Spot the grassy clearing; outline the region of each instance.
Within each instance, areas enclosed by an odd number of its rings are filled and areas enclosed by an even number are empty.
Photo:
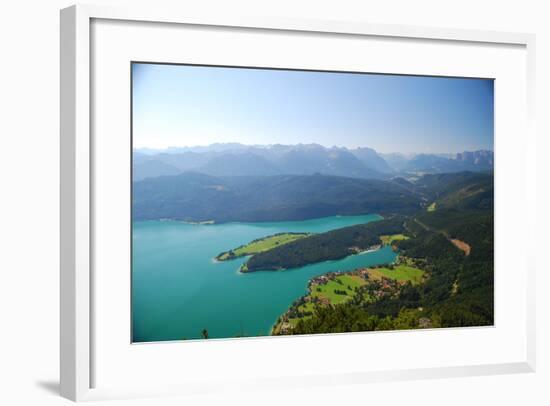
[[[315,305],[311,302],[307,302],[298,306],[297,310],[303,314],[309,312],[313,313],[315,308]],[[312,316],[310,315],[302,315],[304,316],[294,318],[294,317],[289,318],[288,321],[294,328],[296,324],[297,324],[299,320],[306,320]]]
[[[427,207],[427,211],[430,212],[436,211],[437,207],[437,206],[436,202],[434,202]]]
[[[313,312],[315,307],[313,303],[311,302],[306,302],[298,307],[298,310],[302,312]]]
[[[310,233],[281,233],[255,240],[247,244],[220,254],[216,258],[217,260],[222,261],[229,260],[240,257],[245,256],[253,255],[258,253],[267,251],[281,245],[282,245],[313,235]]]
[[[274,331],[278,334],[282,332],[291,330],[296,327],[300,320],[306,320],[312,317],[311,313],[314,313],[316,306],[337,305],[343,304],[349,301],[361,292],[363,303],[369,303],[377,299],[376,294],[381,292],[374,292],[373,296],[369,290],[362,289],[358,290],[360,288],[382,278],[392,279],[398,282],[405,282],[409,281],[413,284],[418,284],[424,281],[424,271],[413,266],[408,261],[395,266],[372,268],[367,269],[369,276],[367,280],[358,272],[338,274],[327,282],[313,283],[310,287],[310,292],[298,306],[293,308],[296,311],[290,311],[286,318],[274,327]],[[398,285],[393,284],[393,289],[398,289]]]
[[[355,294],[355,288],[365,285],[368,282],[358,275],[339,275],[334,279],[325,284],[314,286],[309,296],[312,300],[316,298],[323,302],[328,301],[333,305],[344,303],[352,298]],[[307,313],[314,312],[315,308],[315,304],[310,300],[298,306],[296,310],[302,314]],[[304,315],[300,317],[288,317],[288,323],[294,328],[299,321],[300,320],[306,320],[312,316],[310,315]],[[346,291],[346,294],[341,293]]]
[[[406,240],[410,238],[402,234],[396,234],[394,235],[383,235],[379,237],[383,244],[386,245],[390,245],[395,241],[397,241]]]
[[[315,286],[311,292],[311,296],[330,301],[331,304],[335,305],[343,303],[351,299],[355,293],[355,288],[366,284],[368,282],[356,275],[339,275],[334,279],[325,284]]]
[[[378,268],[374,268],[369,270],[369,275],[373,280],[380,279],[383,277],[387,278],[394,279],[400,282],[405,282],[409,281],[413,284],[418,284],[422,282],[424,277],[424,272],[423,270],[407,265],[401,264],[397,265],[392,269],[385,267]]]

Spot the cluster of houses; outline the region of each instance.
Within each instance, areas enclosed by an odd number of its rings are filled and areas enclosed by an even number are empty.
[[[372,294],[375,298],[379,299],[385,296],[391,295],[395,292],[398,287],[399,283],[398,281],[387,278],[382,277],[379,281],[380,287],[372,292]]]
[[[376,251],[382,248],[382,244],[377,244],[371,246],[366,249],[354,246],[349,248],[350,251],[355,254],[359,254],[369,252]]]
[[[325,285],[330,281],[335,280],[337,276],[345,274],[359,276],[365,280],[372,280],[371,272],[372,268],[360,268],[353,271],[336,271],[317,276],[309,280],[308,285],[309,294],[298,299],[290,308],[278,321],[273,330],[280,334],[286,334],[290,333],[293,327],[289,320],[291,318],[301,317],[298,309],[301,305],[308,302],[315,303],[322,305],[330,305],[331,303],[328,298],[317,296],[312,296],[311,293],[320,285]],[[374,298],[379,299],[385,296],[392,295],[396,292],[401,282],[381,276],[376,278],[377,288],[369,292]],[[429,319],[421,320],[424,327],[431,325]]]
[[[277,325],[276,326],[273,330],[276,334],[283,335],[285,335],[290,334],[293,327],[292,326],[287,320],[283,320]]]
[[[333,280],[338,276],[344,274],[359,276],[365,280],[371,279],[370,268],[361,268],[351,272],[343,272],[337,271],[318,276],[309,281],[308,286],[309,291],[312,292],[317,286],[326,284],[330,281]],[[380,286],[371,293],[374,297],[378,299],[389,294],[393,294],[401,283],[391,278],[381,277],[376,279]],[[331,303],[329,299],[322,297],[312,297],[309,295],[301,299],[304,301],[312,300],[324,305],[328,305]],[[298,306],[300,303],[296,303]]]
[[[368,279],[368,268],[359,269],[352,271],[337,271],[331,272],[312,278],[308,283],[308,288],[311,292],[315,286],[327,284],[330,280],[335,280],[337,276],[344,275],[357,275],[361,277],[366,280]]]

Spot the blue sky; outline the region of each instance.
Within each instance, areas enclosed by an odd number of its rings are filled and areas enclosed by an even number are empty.
[[[224,142],[239,142],[245,144],[283,144],[316,143],[326,146],[371,147],[380,152],[423,153],[457,152],[466,150],[493,149],[493,80],[318,72],[147,64],[133,64],[133,148],[164,148],[172,146],[193,146]]]

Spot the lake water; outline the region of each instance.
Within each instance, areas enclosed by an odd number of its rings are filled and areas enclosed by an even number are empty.
[[[199,338],[203,329],[207,329],[210,338],[268,335],[276,319],[287,310],[293,301],[305,294],[308,280],[330,271],[345,270],[391,262],[395,259],[396,254],[388,247],[372,252],[347,257],[341,260],[324,262],[287,270],[271,272],[267,271],[242,274],[237,271],[246,258],[239,258],[233,261],[217,262],[212,259],[218,254],[247,243],[254,239],[281,232],[321,232],[380,219],[379,215],[362,215],[325,218],[292,222],[250,223],[230,223],[215,225],[194,225],[171,221],[142,221],[133,223],[132,315],[133,319],[133,342],[177,340]]]

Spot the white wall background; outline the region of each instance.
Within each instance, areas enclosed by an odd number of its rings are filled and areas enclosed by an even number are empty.
[[[59,141],[58,137],[59,99],[59,27],[58,10],[73,3],[69,0],[14,0],[0,3],[0,332],[0,405],[56,405],[69,403],[57,396],[58,376],[58,314],[59,186],[58,177]],[[433,0],[357,0],[323,1],[319,0],[217,1],[188,1],[190,9],[197,13],[213,11],[217,13],[368,21],[372,22],[533,32],[537,34],[537,66],[539,211],[550,206],[547,174],[550,174],[548,110],[550,106],[550,29],[546,1],[466,0],[455,1]],[[324,388],[282,389],[275,392],[248,392],[186,398],[170,398],[115,401],[119,405],[208,404],[270,405],[289,404],[387,404],[458,405],[471,404],[538,405],[549,404],[550,356],[547,345],[550,341],[550,296],[545,292],[550,284],[547,264],[543,257],[548,250],[550,222],[547,213],[539,213],[540,222],[538,244],[538,372],[534,374],[345,386]],[[131,1],[95,0],[99,4],[125,4]],[[168,5],[168,1],[155,0],[156,7]]]

